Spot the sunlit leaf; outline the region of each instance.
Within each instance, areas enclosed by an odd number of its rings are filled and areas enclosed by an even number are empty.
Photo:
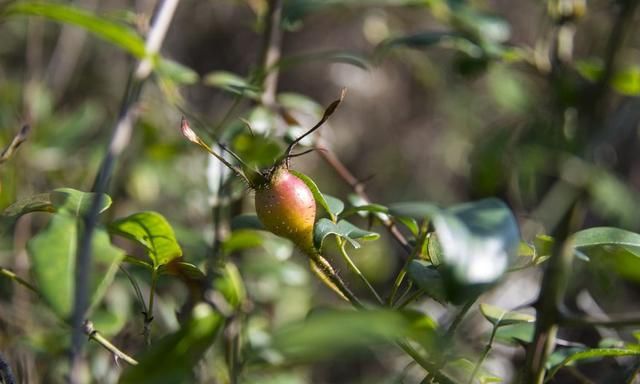
[[[333,214],[331,207],[315,183],[311,178],[299,172],[292,170],[290,170],[291,173],[302,180],[307,186],[311,191],[317,204],[321,206],[330,216],[333,222],[337,220],[337,216]]]
[[[245,79],[233,73],[224,71],[216,71],[206,75],[204,78],[204,84],[213,87],[222,89],[231,93],[252,98],[257,98],[261,89],[251,84]]]
[[[341,220],[337,223],[335,223],[330,220],[322,218],[316,222],[314,229],[314,244],[317,249],[321,249],[324,239],[329,235],[335,235],[347,241],[356,248],[360,248],[360,244],[355,240],[361,239],[366,240],[374,240],[379,238],[379,234],[361,229],[348,222],[345,220]]]
[[[520,344],[527,344],[532,342],[534,334],[535,323],[517,323],[507,326],[499,327],[496,333],[496,340],[511,344],[513,343]]]
[[[198,74],[193,70],[175,61],[167,59],[160,59],[156,67],[156,71],[157,75],[165,79],[167,79],[175,83],[183,85],[191,85],[197,83],[199,79]]]
[[[143,384],[166,384],[194,382],[192,375],[193,368],[212,344],[223,323],[223,319],[221,315],[215,312],[207,304],[199,304],[194,308],[192,318],[177,331],[166,336],[156,342],[138,358],[139,365],[130,367],[123,373],[120,383]]]
[[[110,224],[109,229],[111,233],[117,234],[128,238],[138,243],[146,248],[154,267],[166,264],[182,255],[182,251],[175,236],[173,229],[166,219],[160,214],[156,212],[148,211],[136,213],[122,219],[117,220]]]
[[[36,1],[13,2],[5,8],[3,14],[5,16],[41,16],[51,20],[80,27],[113,44],[123,49],[139,59],[145,56],[145,44],[141,37],[132,29],[127,26],[109,20],[82,9],[68,5],[50,2]]]
[[[480,306],[480,311],[485,318],[495,326],[503,326],[521,323],[530,323],[535,321],[535,316],[530,315],[521,313],[508,311],[488,304],[482,303]]]
[[[570,354],[559,363],[551,368],[547,377],[550,379],[563,367],[582,360],[590,360],[599,359],[607,357],[632,356],[636,356],[640,355],[640,348],[636,347],[629,347],[625,348],[597,348],[577,351]]]
[[[23,200],[17,202],[6,208],[2,215],[10,217],[20,216],[32,212],[59,212],[77,216],[88,212],[96,193],[84,192],[69,188],[59,188],[48,193],[38,194]],[[105,211],[111,204],[111,199],[108,195],[103,194],[99,209],[99,213]]]

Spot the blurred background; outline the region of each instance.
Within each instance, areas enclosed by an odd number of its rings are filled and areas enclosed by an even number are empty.
[[[288,242],[266,234],[230,232],[229,217],[253,210],[250,191],[179,134],[180,117],[185,114],[202,137],[219,140],[252,164],[266,168],[294,138],[317,121],[325,107],[347,88],[346,98],[318,135],[317,144],[330,150],[365,188],[372,202],[429,201],[444,205],[496,195],[514,210],[526,242],[541,234],[555,234],[564,216],[579,203],[574,228],[605,225],[640,231],[640,159],[639,144],[640,82],[637,0],[592,0],[507,1],[495,0],[285,0],[277,99],[300,124],[290,124],[277,111],[261,106],[251,94],[263,46],[266,0],[181,0],[161,54],[181,65],[147,83],[132,141],[117,164],[110,191],[114,203],[106,219],[122,217],[140,210],[160,211],[173,225],[187,261],[203,266],[217,235],[228,246],[224,249],[238,266],[253,306],[248,323],[248,342],[258,345],[276,328],[335,302],[331,292],[318,284],[305,263]],[[36,18],[0,18],[0,144],[6,145],[25,122],[33,129],[14,157],[0,168],[0,210],[21,198],[62,187],[90,190],[116,118],[134,60],[120,49],[79,29]],[[0,344],[26,383],[59,382],[64,375],[66,332],[44,308],[38,307],[30,294],[0,279]],[[246,383],[374,383],[417,382],[420,375],[397,350],[373,348],[364,354],[282,366],[258,366],[247,369]],[[96,317],[97,326],[125,350],[139,351],[140,312],[126,277],[118,275]],[[638,308],[636,284],[599,275],[600,285],[588,294],[583,288],[595,283],[589,273],[574,280],[574,304],[614,312]],[[354,259],[375,285],[385,291],[402,265],[401,247],[378,225],[382,238],[353,253]],[[145,33],[155,0],[79,0],[60,2],[81,7]],[[0,263],[23,276],[30,276],[25,243],[47,221],[42,215],[25,216],[1,236]],[[318,151],[293,159],[293,167],[312,177],[323,192],[349,202],[355,192]],[[516,272],[483,299],[510,308],[531,302],[538,295],[538,269]],[[159,336],[178,326],[176,315],[189,292],[177,279],[160,282],[155,331]],[[523,358],[518,347],[498,347],[489,359],[488,370],[509,382]],[[480,352],[488,327],[478,315],[470,317],[461,334],[471,354]],[[92,370],[100,382],[113,382],[120,370],[100,348],[92,344]],[[212,350],[199,373],[201,382],[226,382],[221,355]],[[447,319],[451,309],[429,301],[415,304],[436,319]],[[227,220],[214,227],[211,210],[220,206]],[[234,246],[233,237],[248,236],[258,247]],[[588,342],[594,335],[572,333],[571,338]],[[141,272],[130,266],[130,273],[139,275],[143,290],[148,290]],[[598,383],[597,366],[591,377]]]

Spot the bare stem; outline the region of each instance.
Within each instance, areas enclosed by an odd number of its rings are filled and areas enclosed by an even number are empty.
[[[28,134],[30,131],[30,125],[23,125],[19,132],[15,135],[11,142],[0,154],[0,165],[11,158],[11,157],[22,143],[27,139]]]
[[[4,276],[27,288],[40,297],[40,293],[37,288],[30,283],[23,279],[17,275],[12,271],[8,269],[0,267],[0,275]]]
[[[83,323],[88,306],[89,278],[91,267],[91,246],[93,233],[97,225],[102,196],[106,192],[115,163],[128,144],[137,117],[138,103],[144,82],[147,80],[153,68],[153,61],[159,51],[178,4],[180,0],[164,0],[158,4],[157,12],[146,41],[145,51],[145,58],[138,63],[130,78],[130,84],[122,103],[119,115],[99,171],[96,177],[93,190],[96,194],[87,213],[83,218],[83,231],[79,231],[76,263],[74,299],[72,317],[72,338],[70,356],[71,369],[69,379],[70,383],[77,384],[81,382],[81,367],[83,363],[82,351],[83,341]]]
[[[90,339],[95,341],[118,358],[123,360],[131,365],[136,365],[139,363],[137,361],[119,349],[103,336],[96,330],[95,330],[92,322],[86,320],[83,325],[83,330],[85,335],[87,335]]]
[[[277,89],[279,70],[274,64],[279,60],[281,55],[282,35],[282,31],[280,25],[282,14],[283,0],[269,0],[264,33],[264,41],[260,57],[259,70],[264,72],[263,91],[261,95],[261,103],[266,106],[271,106],[275,105],[275,98]]]

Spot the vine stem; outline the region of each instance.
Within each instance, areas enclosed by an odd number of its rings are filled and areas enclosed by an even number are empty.
[[[83,230],[78,232],[73,308],[71,321],[72,325],[72,335],[70,355],[70,368],[69,383],[78,384],[82,382],[82,368],[84,361],[82,355],[83,337],[83,324],[89,301],[89,278],[91,267],[91,246],[93,233],[97,226],[102,197],[107,190],[110,178],[116,161],[129,143],[133,128],[138,112],[138,101],[140,97],[143,85],[150,75],[153,69],[153,63],[159,51],[180,0],[165,0],[159,3],[156,14],[145,43],[145,58],[141,60],[131,74],[128,88],[120,108],[119,117],[116,123],[104,157],[98,173],[95,179],[93,190],[96,194],[86,215],[82,218]]]

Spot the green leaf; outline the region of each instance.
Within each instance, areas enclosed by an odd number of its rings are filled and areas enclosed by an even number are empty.
[[[156,212],[149,211],[132,214],[122,219],[117,220],[110,224],[109,228],[109,232],[126,237],[140,244],[146,248],[154,267],[157,268],[162,265],[166,264],[182,255],[182,251],[177,241],[172,227],[162,215]]]
[[[318,204],[328,213],[330,217],[333,222],[337,221],[337,216],[332,213],[332,208],[327,201],[313,180],[309,177],[299,172],[290,169],[290,173],[301,179],[307,186],[311,191],[317,204]],[[333,208],[338,208],[337,206]]]
[[[226,263],[220,272],[220,275],[215,279],[213,284],[216,291],[221,293],[227,302],[232,308],[237,309],[246,299],[246,290],[241,276],[237,267],[232,263]]]
[[[325,359],[381,344],[389,343],[399,338],[411,335],[414,321],[399,312],[381,310],[345,311],[330,310],[310,314],[306,320],[288,325],[276,331],[273,335],[271,347],[285,358],[285,362],[313,361]],[[433,328],[428,330],[423,327],[423,336],[433,335]]]
[[[182,85],[192,85],[197,83],[199,79],[198,74],[192,69],[172,60],[166,59],[160,59],[156,67],[156,73],[160,77]]]
[[[234,230],[228,238],[224,240],[222,247],[225,254],[230,254],[237,251],[249,248],[253,248],[258,247],[262,244],[264,240],[262,235],[252,230]]]
[[[464,300],[466,295],[479,293],[498,280],[507,269],[512,259],[517,255],[520,239],[517,223],[510,209],[498,199],[486,199],[477,202],[467,203],[445,209],[441,209],[430,203],[403,203],[390,205],[390,211],[392,215],[419,219],[430,218],[433,222],[442,250],[442,263],[446,278],[447,289],[452,300]]]
[[[2,212],[2,216],[9,217],[18,217],[31,212],[55,212],[55,208],[51,202],[50,193],[44,193],[40,194],[34,195],[26,199],[20,200],[10,205]]]
[[[329,211],[333,217],[336,217],[342,213],[345,207],[345,204],[339,199],[329,195],[325,194],[323,194],[323,196],[329,208]]]
[[[439,207],[435,205],[430,203],[416,202],[409,202],[405,203],[395,203],[389,206],[389,213],[393,216],[404,217],[416,219],[421,220],[425,218],[430,218],[437,215],[442,211]]]
[[[51,201],[57,212],[66,213],[71,214],[75,216],[79,216],[88,212],[96,195],[95,193],[84,192],[69,188],[60,188],[51,192]],[[101,197],[99,212],[105,211],[111,204],[111,199],[108,195],[104,194]]]
[[[381,219],[388,218],[387,211],[388,213],[388,208],[382,205],[378,204],[356,204],[357,201],[355,200],[357,197],[350,196],[350,200],[352,207],[346,210],[341,213],[341,217],[345,218],[356,213],[366,217],[368,213],[372,213]]]
[[[252,98],[259,98],[260,88],[251,84],[245,79],[233,73],[225,71],[216,71],[208,74],[204,77],[204,84],[212,87],[219,88],[231,93]]]
[[[337,224],[325,218],[322,218],[316,222],[314,228],[314,245],[317,249],[321,249],[323,241],[327,236],[332,234],[346,240],[356,248],[360,248],[360,244],[356,241],[357,239],[372,240],[379,238],[379,234],[361,229],[345,220],[340,220]]]
[[[44,298],[54,312],[65,320],[71,314],[74,290],[77,243],[78,223],[76,219],[70,216],[61,214],[55,214],[46,228],[30,240],[27,244],[27,250],[33,264],[33,269],[36,282]],[[94,267],[90,272],[92,307],[102,298],[106,289],[113,279],[119,263],[125,255],[122,251],[112,246],[106,231],[99,229],[94,233],[92,244],[92,251]]]
[[[632,356],[636,356],[640,355],[640,348],[597,348],[578,351],[569,355],[558,364],[552,367],[548,375],[548,379],[550,379],[563,367],[578,361],[589,359],[597,359],[607,357]]]
[[[611,245],[635,248],[640,248],[640,234],[617,228],[609,227],[594,227],[576,232],[573,236],[574,246],[577,248],[585,248],[599,246]]]
[[[223,319],[221,315],[213,311],[210,306],[201,303],[194,308],[192,318],[179,330],[166,336],[155,343],[138,358],[139,364],[124,371],[120,383],[143,384],[168,384],[193,382],[192,371],[207,350],[213,343],[223,323]]]
[[[69,188],[59,188],[47,193],[39,194],[17,202],[6,208],[2,215],[9,217],[17,217],[32,212],[59,212],[79,216],[87,212],[91,205],[95,196],[95,193],[84,192]],[[99,213],[105,211],[111,204],[111,199],[108,195],[103,194]]]
[[[236,231],[246,229],[260,230],[264,231],[266,230],[262,224],[257,216],[252,214],[243,214],[234,217],[231,221],[231,230]]]
[[[496,332],[496,340],[511,344],[515,343],[520,344],[528,344],[532,342],[534,335],[534,331],[535,323],[517,323],[515,324],[501,327],[500,326]]]
[[[113,44],[128,52],[139,59],[145,57],[145,44],[141,37],[132,29],[126,26],[95,15],[95,14],[79,8],[71,6],[49,2],[35,1],[24,1],[10,4],[4,9],[3,16],[41,16],[51,20],[79,27],[84,29],[100,38]]]
[[[483,316],[490,322],[495,326],[503,326],[516,324],[521,323],[531,323],[535,321],[535,316],[527,314],[520,313],[508,311],[491,305],[482,303],[480,306],[480,310]]]
[[[191,263],[180,261],[174,260],[168,264],[162,265],[159,269],[159,273],[182,277],[191,281],[204,281],[206,277],[204,273],[195,265]]]
[[[439,272],[429,263],[423,260],[412,260],[407,267],[407,273],[411,280],[430,297],[440,302],[446,302],[446,296],[444,282]]]
[[[630,96],[636,96],[640,94],[640,66],[629,66],[614,73],[609,81],[614,90],[623,95]],[[588,80],[595,82],[600,79],[604,72],[604,66],[602,62],[596,59],[588,59],[584,60],[580,60],[575,63],[575,66],[578,73]]]
[[[368,70],[370,65],[369,60],[363,56],[352,52],[342,51],[326,51],[322,52],[307,53],[291,56],[284,57],[275,64],[273,68],[280,68],[282,71],[306,63],[316,61],[322,61],[349,64],[355,66],[364,70]]]

